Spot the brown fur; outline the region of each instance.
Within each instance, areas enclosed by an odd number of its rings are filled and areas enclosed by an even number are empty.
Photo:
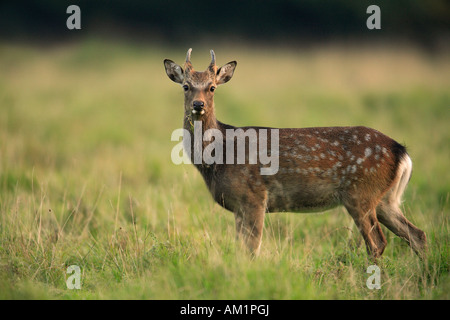
[[[387,243],[379,224],[379,220],[396,234],[406,240],[416,252],[421,253],[426,247],[426,238],[424,233],[413,225],[404,217],[399,208],[399,200],[406,184],[402,179],[403,170],[410,176],[409,158],[404,147],[385,135],[373,129],[362,127],[325,127],[321,128],[279,129],[279,171],[273,175],[260,175],[261,163],[249,164],[196,164],[215,201],[235,214],[237,236],[244,240],[251,252],[257,253],[260,247],[265,213],[281,211],[306,212],[326,210],[343,204],[354,220],[364,239],[369,254],[376,258],[381,256]],[[216,119],[214,111],[214,92],[211,88],[231,80],[237,62],[229,63],[219,69],[215,66],[214,59],[205,72],[196,72],[191,65],[189,50],[184,70],[169,59],[164,61],[167,73],[170,79],[187,87],[184,102],[184,128],[192,133],[193,121],[201,121],[203,132],[212,128],[220,130],[225,140],[225,130],[237,128],[222,123]],[[204,102],[204,114],[192,114],[194,100]],[[401,181],[404,185],[393,196],[393,190],[398,188]],[[194,144],[191,140],[191,157],[193,157]],[[244,131],[259,127],[243,127]],[[211,142],[205,140],[203,148]],[[224,146],[223,154],[225,158],[227,152]],[[268,134],[268,146],[270,146],[270,134]]]

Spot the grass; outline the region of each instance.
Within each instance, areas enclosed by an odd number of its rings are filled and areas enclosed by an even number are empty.
[[[360,236],[349,215],[340,208],[319,215],[280,213],[267,215],[260,258],[251,260],[234,241],[234,216],[214,203],[195,168],[189,165],[175,166],[170,159],[172,131],[182,125],[182,91],[165,76],[162,60],[167,57],[181,63],[186,49],[106,42],[92,39],[56,47],[44,47],[4,43],[0,45],[0,219],[0,299],[448,299],[450,291],[449,264],[450,131],[447,124],[450,119],[450,63],[448,52],[430,55],[414,47],[332,45],[307,49],[280,49],[222,46],[214,47],[220,64],[236,59],[238,66],[233,80],[216,91],[216,114],[220,120],[237,125],[255,125],[281,127],[364,125],[376,128],[407,145],[414,163],[414,173],[405,195],[404,210],[407,218],[426,232],[429,242],[429,255],[420,261],[401,240],[385,229],[389,245],[378,264],[381,270],[381,290],[370,290],[366,287],[368,259]],[[82,290],[68,290],[66,269],[71,265],[81,266]],[[193,51],[192,60],[199,70],[208,65],[208,48],[200,46]]]

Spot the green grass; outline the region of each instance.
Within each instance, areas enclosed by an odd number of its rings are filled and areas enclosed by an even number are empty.
[[[176,142],[169,141],[172,131],[182,125],[182,90],[166,77],[162,62],[165,57],[181,62],[187,48],[170,48],[86,40],[79,43],[50,48],[4,43],[0,45],[0,215],[0,299],[448,299],[450,291],[449,266],[450,129],[450,63],[448,52],[430,56],[413,47],[327,46],[304,50],[220,46],[214,48],[220,64],[236,59],[238,66],[233,80],[216,91],[216,114],[221,121],[238,125],[255,125],[281,127],[364,125],[376,128],[407,145],[414,163],[414,173],[405,195],[404,210],[407,217],[428,235],[429,253],[425,260],[419,260],[404,243],[384,228],[389,244],[380,264],[382,290],[370,290],[366,287],[368,259],[360,236],[349,215],[340,208],[321,214],[274,213],[266,216],[261,256],[252,261],[235,242],[233,215],[213,202],[200,176],[192,165],[175,166],[169,155]],[[82,290],[67,290],[66,270],[69,265],[81,266]],[[208,65],[208,47],[194,47],[192,61],[199,70]]]

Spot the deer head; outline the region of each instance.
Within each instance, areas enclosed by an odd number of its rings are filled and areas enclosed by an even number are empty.
[[[186,56],[186,60],[183,68],[171,60],[168,59],[164,60],[165,69],[168,76],[171,80],[182,85],[185,94],[184,103],[185,113],[193,115],[197,119],[205,116],[214,115],[214,95],[216,87],[227,82],[232,78],[237,64],[235,61],[230,62],[219,68],[217,68],[215,60],[215,54],[213,50],[210,51],[211,55],[211,60],[210,64],[206,70],[202,72],[195,71],[191,63],[190,58],[192,49],[189,49]]]

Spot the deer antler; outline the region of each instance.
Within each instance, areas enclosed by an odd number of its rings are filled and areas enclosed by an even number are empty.
[[[192,48],[190,48],[187,52],[185,64],[185,68],[186,72],[187,70],[191,71],[192,69],[192,65],[190,60],[191,56]]]
[[[207,68],[213,72],[216,72],[217,66],[216,68],[216,63],[215,54],[213,50],[210,50],[211,57],[211,61],[209,67]]]

